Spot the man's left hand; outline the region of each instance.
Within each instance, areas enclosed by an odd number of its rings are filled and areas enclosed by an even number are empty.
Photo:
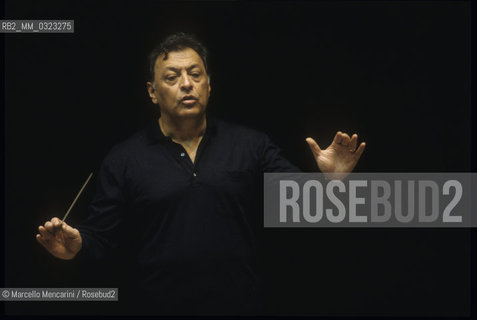
[[[339,131],[335,136],[333,141],[329,147],[324,150],[321,149],[314,139],[310,138],[306,139],[314,156],[319,169],[329,178],[341,180],[353,170],[364,150],[366,144],[363,142],[357,148],[358,134],[353,134],[351,138],[345,133]]]

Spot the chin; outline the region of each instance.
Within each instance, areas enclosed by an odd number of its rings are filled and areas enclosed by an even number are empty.
[[[179,114],[180,117],[190,118],[194,118],[202,116],[205,112],[206,111],[202,109],[197,107],[193,107],[193,108],[182,110],[181,111]]]

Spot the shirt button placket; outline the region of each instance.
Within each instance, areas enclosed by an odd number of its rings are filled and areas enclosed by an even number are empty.
[[[180,155],[183,159],[185,157],[185,153],[183,152],[181,152]],[[193,172],[193,176],[194,178],[197,177],[197,173],[195,172]]]

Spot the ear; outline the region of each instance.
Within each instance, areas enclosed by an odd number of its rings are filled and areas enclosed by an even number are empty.
[[[157,92],[154,87],[153,83],[149,82],[147,82],[147,88],[149,96],[154,104],[158,104],[158,101]]]
[[[208,75],[208,94],[210,98],[211,88],[210,81],[210,77]]]

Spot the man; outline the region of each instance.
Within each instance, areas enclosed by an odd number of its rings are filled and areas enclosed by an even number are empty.
[[[150,76],[147,87],[151,101],[159,106],[161,115],[155,123],[114,148],[103,161],[98,177],[98,190],[91,205],[89,218],[77,229],[63,223],[56,217],[39,227],[38,241],[52,254],[61,259],[102,260],[115,249],[120,249],[126,259],[133,261],[136,284],[150,300],[144,306],[151,307],[150,312],[160,314],[248,314],[257,312],[260,286],[256,263],[256,232],[262,221],[260,200],[263,172],[295,172],[300,171],[280,155],[278,148],[263,133],[207,118],[206,110],[211,90],[207,64],[207,51],[194,37],[179,32],[168,37],[150,54]],[[311,137],[306,139],[321,171],[342,176],[352,171],[364,149],[364,142],[357,149],[357,137],[338,132],[330,146],[323,151]]]

